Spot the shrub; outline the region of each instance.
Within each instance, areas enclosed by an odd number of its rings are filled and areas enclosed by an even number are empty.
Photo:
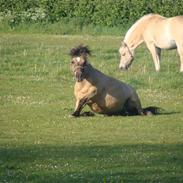
[[[11,26],[15,26],[20,23],[32,23],[47,22],[51,23],[69,21],[75,22],[81,26],[89,24],[107,26],[125,25],[133,22],[142,16],[146,14],[154,12],[166,16],[173,16],[183,14],[183,1],[175,0],[174,1],[170,0],[148,0],[150,1],[144,0],[86,0],[33,0],[29,1],[25,0],[0,0],[0,21],[8,21]]]

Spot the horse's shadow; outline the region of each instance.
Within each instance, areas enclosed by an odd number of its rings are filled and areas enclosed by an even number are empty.
[[[182,112],[178,111],[165,111],[164,109],[156,107],[158,108],[157,110],[159,111],[153,111],[157,113],[153,114],[152,112],[148,112],[144,115],[147,116],[153,116],[166,115],[164,116],[169,115],[178,114]],[[139,116],[139,115],[135,113],[131,113],[124,111],[123,112],[114,114],[106,115],[108,114],[103,114],[103,116],[109,116],[107,117],[114,116],[124,116],[122,117],[129,116]],[[80,115],[80,117],[94,117],[95,115],[96,114],[90,111],[84,111],[86,112],[82,112]]]

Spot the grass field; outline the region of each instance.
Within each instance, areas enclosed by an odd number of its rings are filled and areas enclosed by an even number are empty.
[[[156,73],[150,54],[144,46],[137,49],[134,62],[128,72],[122,72],[118,69],[119,59],[118,50],[122,38],[113,36],[69,36],[29,34],[7,34],[0,33],[0,40],[0,183],[23,183],[27,182],[42,183],[49,182],[72,183],[81,182],[86,183],[111,182],[133,183],[155,182],[174,183],[183,182],[183,74],[179,74],[179,58],[176,51],[163,51],[160,73]],[[72,118],[68,115],[73,112],[75,100],[73,94],[74,80],[69,67],[70,58],[68,54],[69,50],[80,43],[89,45],[93,52],[90,62],[98,69],[105,73],[130,84],[136,89],[141,99],[143,107],[152,106],[157,106],[164,109],[161,115],[141,117],[124,117],[116,116],[108,117],[100,115],[89,117]],[[90,110],[86,106],[85,111]]]

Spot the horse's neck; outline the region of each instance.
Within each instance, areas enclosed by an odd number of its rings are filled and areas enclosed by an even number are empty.
[[[125,36],[124,41],[128,46],[130,48],[133,50],[137,47],[142,43],[143,43],[144,39],[143,41],[143,32],[147,24],[148,20],[150,16],[147,15],[147,16],[140,19],[128,30]]]
[[[130,31],[130,35],[129,33],[125,38],[124,41],[128,46],[129,48],[134,49],[138,47],[143,41],[143,38],[142,33],[140,29],[137,29],[136,33],[135,31],[131,32]]]
[[[93,84],[96,83],[97,83],[97,75],[98,71],[93,67],[92,66],[91,64],[87,63],[87,65],[85,71],[85,76],[86,80]]]

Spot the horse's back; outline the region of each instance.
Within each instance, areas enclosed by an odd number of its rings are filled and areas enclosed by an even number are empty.
[[[176,31],[177,32],[181,32],[181,34],[183,34],[183,30],[182,32],[183,26],[183,16],[175,16],[177,17],[172,17],[167,20],[169,20],[171,25],[171,29]]]
[[[115,109],[117,106],[121,107],[124,103],[135,91],[132,87],[125,83],[124,83],[121,81],[111,77],[104,74],[99,71],[97,71],[97,75],[96,75],[98,79],[97,80],[96,87],[98,91],[98,98],[106,100],[105,101],[105,105],[109,107],[110,108],[109,106],[116,106]]]
[[[150,42],[154,42],[157,47],[167,49],[173,49],[177,47],[176,43],[177,44],[180,40],[183,40],[183,30],[182,32],[183,26],[183,16],[170,17],[168,18],[156,15],[157,16],[152,16],[151,20],[150,18],[144,33],[144,39],[146,43],[150,41]]]
[[[170,23],[170,27],[172,35],[176,38],[175,39],[179,40],[179,39],[183,40],[183,16],[177,16],[169,18]]]
[[[182,23],[183,19],[183,16],[181,14],[180,16],[176,16],[168,18],[171,19],[173,21],[177,22],[178,23]]]
[[[162,30],[167,29],[167,26],[173,28],[173,29],[178,26],[183,26],[183,16],[176,16],[167,18],[167,17],[162,16],[158,14],[150,14],[149,17],[146,22],[146,30],[150,31],[150,29],[155,30]]]
[[[103,80],[101,76],[101,83],[103,83],[103,87],[105,90],[105,92],[109,95],[107,96],[112,96],[118,100],[119,102],[119,99],[124,100],[125,100],[135,93],[135,90],[129,85],[121,81],[111,77],[104,74],[103,75]]]

